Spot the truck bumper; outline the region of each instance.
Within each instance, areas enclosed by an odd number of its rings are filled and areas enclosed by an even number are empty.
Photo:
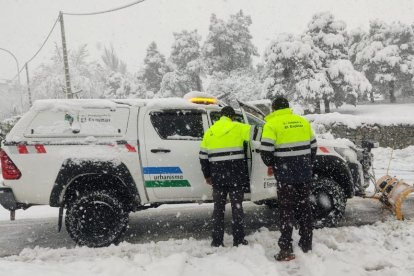
[[[15,199],[13,192],[11,188],[1,187],[0,188],[0,204],[6,209],[11,211],[19,208],[18,204]]]

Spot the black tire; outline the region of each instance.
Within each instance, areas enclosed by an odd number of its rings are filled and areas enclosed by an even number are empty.
[[[128,227],[129,216],[128,212],[124,210],[123,205],[118,199],[107,192],[103,191],[96,191],[79,197],[69,204],[66,214],[65,221],[66,228],[71,238],[79,245],[91,247],[103,247],[108,246],[113,243],[118,243]]]
[[[315,179],[312,186],[311,197],[312,208],[315,228],[330,227],[336,226],[341,219],[343,218],[345,210],[346,204],[346,198],[345,194],[343,190],[338,183],[330,179],[326,178],[322,178],[318,179]]]

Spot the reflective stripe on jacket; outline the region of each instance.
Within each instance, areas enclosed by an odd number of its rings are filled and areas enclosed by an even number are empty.
[[[275,176],[278,181],[291,183],[294,182],[307,182],[311,181],[312,175],[312,164],[316,155],[317,143],[311,127],[309,123],[304,117],[294,114],[290,108],[285,108],[274,112],[265,117],[266,123],[264,126],[261,143],[261,155],[263,160],[267,166],[272,166],[275,171]]]
[[[213,178],[213,184],[219,182],[224,181],[224,178],[218,176],[224,172],[234,180],[240,179],[240,174],[243,174],[243,179],[248,178],[246,164],[245,160],[244,143],[249,141],[251,128],[250,125],[232,121],[231,119],[223,115],[219,120],[214,123],[205,133],[202,141],[200,147],[199,157],[203,173],[205,178],[217,176],[215,182]]]

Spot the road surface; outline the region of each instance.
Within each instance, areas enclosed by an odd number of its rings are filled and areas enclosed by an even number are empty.
[[[163,240],[192,238],[197,239],[210,239],[212,204],[189,204],[187,205],[162,206],[156,209],[151,209],[130,214],[130,226],[126,234],[125,241],[132,243],[144,243]],[[19,254],[25,248],[33,248],[37,246],[52,248],[58,248],[62,247],[71,248],[76,246],[67,233],[63,226],[61,233],[57,233],[57,214],[55,218],[24,219],[13,221],[0,221],[0,257]],[[388,210],[383,210],[378,202],[372,199],[354,198],[348,201],[345,217],[338,227],[364,225],[393,218]],[[244,205],[246,217],[246,234],[250,234],[263,226],[271,230],[277,230],[276,224],[277,218],[276,210],[271,210],[264,206],[259,206],[247,201]],[[406,218],[414,217],[414,198],[409,198],[404,206]],[[230,209],[227,204],[226,221],[226,232],[231,233]]]

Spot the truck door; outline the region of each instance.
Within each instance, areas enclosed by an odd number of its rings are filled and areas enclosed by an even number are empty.
[[[194,200],[200,200],[204,199],[211,194],[211,187],[205,184],[199,161],[199,157],[200,143],[207,125],[205,112],[196,110],[173,110],[151,111],[144,115],[144,122],[145,128],[144,133],[145,141],[144,145],[146,158],[143,160],[144,166],[143,170],[146,190],[156,198],[165,201]]]
[[[251,161],[250,181],[251,197],[251,201],[260,201],[264,200],[275,199],[277,195],[276,185],[276,181],[273,174],[272,168],[267,167],[263,162],[260,155],[261,136],[264,123],[265,122],[253,116],[247,112],[247,119],[249,124],[256,127],[256,130],[254,134],[251,138],[250,146],[251,150]]]
[[[260,144],[262,129],[264,121],[246,112],[245,116],[238,114],[234,120],[244,123],[247,116],[247,123],[256,128],[256,130],[252,134],[250,145],[247,153],[250,177],[250,195],[252,201],[258,201],[276,198],[277,194],[276,187],[276,181],[271,170],[265,165],[261,159],[260,152]],[[220,113],[212,110],[209,115],[212,124],[213,123],[220,118]]]

